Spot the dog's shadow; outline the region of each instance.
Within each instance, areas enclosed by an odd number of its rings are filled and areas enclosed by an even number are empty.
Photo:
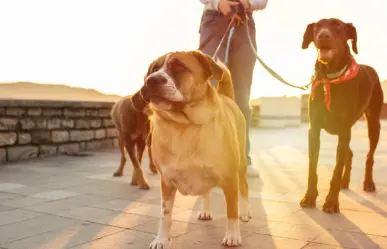
[[[345,248],[357,248],[361,249],[380,248],[380,246],[372,239],[376,239],[379,236],[374,236],[365,234],[360,227],[359,227],[350,220],[343,214],[340,213],[336,214],[327,214],[318,209],[302,209],[301,212],[309,219],[320,226],[321,230],[320,235],[311,242],[322,244],[326,244],[338,246]],[[383,237],[379,237],[380,239],[384,239]]]

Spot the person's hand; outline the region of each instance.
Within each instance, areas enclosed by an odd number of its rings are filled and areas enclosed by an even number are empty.
[[[238,6],[240,4],[239,2],[235,2],[226,0],[219,0],[218,8],[219,10],[224,16],[232,18],[235,16],[235,19],[239,21],[241,21],[241,19],[235,12],[232,16],[231,14],[233,13],[233,8],[234,6]]]

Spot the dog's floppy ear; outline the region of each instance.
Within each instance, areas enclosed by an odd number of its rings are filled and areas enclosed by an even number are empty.
[[[213,58],[208,55],[198,50],[199,51],[193,51],[194,56],[195,56],[202,66],[204,70],[204,72],[206,79],[210,79],[221,80],[223,76],[223,70],[214,60]]]
[[[354,27],[352,23],[346,23],[346,27],[347,35],[348,39],[350,39],[352,44],[352,49],[355,54],[358,54],[357,43],[357,31],[355,27]]]
[[[136,92],[131,98],[133,105],[137,111],[142,112],[143,112],[145,107],[146,107],[148,103],[144,100],[141,94],[140,90]]]
[[[312,41],[313,41],[313,36],[315,23],[309,23],[304,33],[302,45],[302,49],[307,49]]]

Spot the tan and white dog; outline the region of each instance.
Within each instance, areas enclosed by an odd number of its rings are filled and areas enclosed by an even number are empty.
[[[247,162],[244,155],[246,135],[244,116],[234,101],[233,87],[230,73],[226,66],[220,62],[216,62],[209,56],[198,51],[168,53],[156,59],[150,66],[141,93],[145,101],[149,101],[153,114],[151,121],[152,125],[152,139],[151,143],[153,160],[161,176],[162,214],[156,239],[150,245],[151,249],[166,249],[169,245],[169,234],[171,223],[171,215],[177,190],[184,195],[203,196],[202,205],[197,219],[204,220],[211,219],[210,201],[212,188],[218,187],[223,190],[227,206],[227,215],[228,221],[226,233],[222,243],[227,246],[237,246],[241,244],[241,236],[238,215],[243,222],[250,221],[251,215],[248,199],[248,185],[246,175]],[[218,81],[218,89],[214,88],[208,80],[212,78]],[[238,214],[238,201],[240,205]]]

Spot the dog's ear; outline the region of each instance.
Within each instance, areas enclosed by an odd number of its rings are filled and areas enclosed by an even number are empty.
[[[131,98],[133,105],[137,111],[142,112],[143,112],[145,107],[146,107],[148,103],[144,100],[141,94],[140,90],[136,92]]]
[[[315,23],[309,23],[304,33],[302,45],[302,49],[307,49],[312,41],[313,41],[313,36]]]
[[[346,23],[347,39],[350,39],[352,44],[352,49],[355,54],[358,54],[357,43],[357,31],[353,24],[351,23]]]
[[[205,77],[206,79],[210,79],[221,80],[223,76],[223,69],[216,63],[214,59],[208,55],[200,51],[193,51],[194,55],[202,66],[204,70]]]

